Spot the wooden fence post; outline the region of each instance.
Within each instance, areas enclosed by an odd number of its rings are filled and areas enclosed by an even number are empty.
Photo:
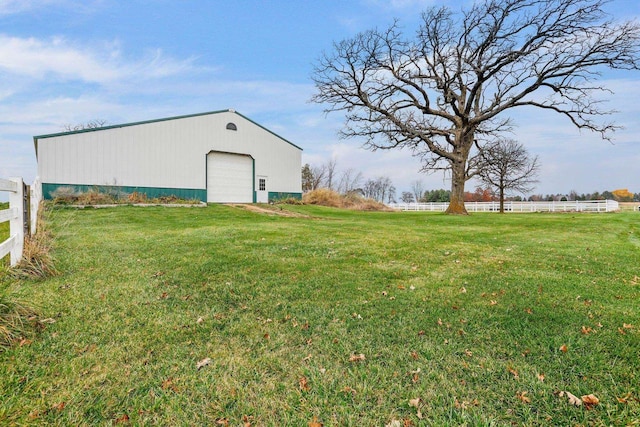
[[[30,210],[31,215],[30,222],[31,230],[30,228],[30,233],[32,236],[36,234],[37,228],[38,213],[40,201],[42,197],[42,192],[40,178],[36,177],[30,189],[30,201],[31,205]]]
[[[19,214],[14,218],[10,220],[10,236],[15,236],[15,244],[13,248],[10,252],[10,265],[14,266],[18,264],[22,258],[22,254],[24,246],[25,231],[24,213],[23,209],[24,205],[24,186],[22,178],[12,178],[9,180],[16,182],[16,192],[10,192],[9,198],[10,208],[19,210]]]

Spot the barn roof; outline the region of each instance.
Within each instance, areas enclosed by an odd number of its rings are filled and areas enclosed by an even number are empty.
[[[96,132],[109,129],[120,128],[166,121],[216,114],[224,113],[228,112],[236,114],[268,132],[294,147],[302,151],[302,148],[296,145],[284,138],[247,117],[232,109],[228,109],[224,110],[221,110],[185,115],[142,121],[121,124],[111,125],[101,127],[63,132],[33,136],[36,155],[37,158],[38,148],[38,140],[48,138],[81,133]]]

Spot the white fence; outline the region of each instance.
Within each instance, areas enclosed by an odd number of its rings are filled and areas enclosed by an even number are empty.
[[[617,201],[609,200],[591,200],[587,201],[543,201],[531,202],[523,201],[519,202],[515,201],[505,201],[504,206],[505,212],[611,212],[619,210],[619,205]],[[399,203],[388,205],[392,208],[405,211],[444,211],[448,208],[448,203],[434,203]],[[465,206],[468,212],[499,212],[499,202],[466,202]]]
[[[34,183],[30,195],[29,187],[24,184],[22,178],[12,178],[8,180],[4,179],[0,179],[0,191],[9,192],[9,209],[0,210],[0,223],[9,221],[9,237],[0,244],[0,259],[4,258],[7,254],[10,254],[10,265],[15,266],[21,259],[24,246],[24,241],[26,234],[35,234],[37,226],[37,214],[41,192],[41,187],[38,179]]]

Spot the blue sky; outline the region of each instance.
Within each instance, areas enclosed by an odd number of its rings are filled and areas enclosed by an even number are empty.
[[[386,27],[395,16],[408,31],[413,31],[420,11],[431,5],[450,4],[458,8],[462,1],[424,0],[275,0],[271,1],[109,0],[0,0],[0,177],[23,176],[30,183],[37,172],[32,136],[62,131],[65,124],[77,124],[100,118],[114,124],[233,108],[305,149],[302,161],[320,165],[335,157],[338,170],[355,169],[368,178],[389,176],[399,191],[409,190],[411,181],[422,180],[428,189],[449,188],[449,183],[442,174],[419,174],[420,163],[407,152],[367,152],[360,148],[362,140],[339,140],[336,134],[344,119],[340,113],[324,114],[321,106],[307,102],[315,90],[310,78],[313,63],[323,50],[331,50],[332,43],[373,27]],[[539,156],[543,169],[535,193],[589,192],[625,188],[640,193],[640,72],[604,74],[603,83],[616,92],[608,103],[618,112],[613,119],[625,128],[615,134],[613,143],[602,141],[597,135],[578,131],[561,117],[526,109],[512,115],[517,125],[513,138],[525,143],[530,153]],[[635,0],[614,0],[606,8],[617,18],[640,18],[640,3]]]

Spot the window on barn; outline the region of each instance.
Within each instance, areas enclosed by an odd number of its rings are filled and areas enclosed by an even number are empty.
[[[237,131],[237,127],[234,123],[230,122],[226,125],[226,129],[228,130]]]
[[[265,191],[266,189],[266,179],[261,178],[260,180],[259,178],[259,191]]]

